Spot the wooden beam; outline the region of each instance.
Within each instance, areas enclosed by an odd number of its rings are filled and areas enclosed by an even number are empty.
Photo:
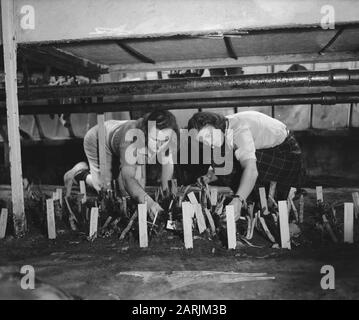
[[[2,33],[4,57],[5,75],[6,98],[8,126],[8,135],[10,151],[10,166],[12,193],[12,205],[15,233],[17,237],[23,236],[26,231],[26,220],[24,208],[24,198],[22,180],[21,147],[20,142],[19,119],[17,88],[17,62],[16,60],[17,54],[16,50],[17,46],[15,27],[15,4],[14,0],[1,0]]]
[[[152,59],[144,55],[130,46],[130,45],[122,41],[117,41],[116,43],[125,51],[133,57],[141,62],[153,64],[155,64],[155,61]]]
[[[238,58],[238,57],[233,46],[232,42],[230,37],[224,37],[224,41],[226,48],[228,56],[233,59],[237,60]]]
[[[324,55],[320,55],[316,53],[290,54],[280,55],[252,56],[244,56],[240,57],[236,60],[231,58],[205,59],[172,61],[158,62],[154,65],[146,63],[125,64],[111,65],[109,67],[109,72],[119,71],[124,72],[135,72],[158,71],[178,70],[187,69],[195,69],[228,68],[252,66],[260,66],[290,64],[319,63],[340,62],[355,61],[359,60],[359,52],[328,52]]]

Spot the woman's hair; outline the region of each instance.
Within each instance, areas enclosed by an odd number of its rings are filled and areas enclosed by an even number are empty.
[[[148,132],[147,131],[148,121],[152,121],[156,122],[156,128],[160,130],[167,129],[171,129],[175,132],[177,139],[179,136],[179,130],[177,122],[175,116],[170,112],[166,110],[157,110],[159,111],[155,111],[145,114],[142,118],[141,129],[145,132],[146,142],[148,138],[147,136]]]
[[[220,129],[224,134],[226,127],[226,119],[223,115],[211,112],[198,112],[192,116],[188,123],[188,128],[189,130],[193,129],[197,129],[199,131],[203,128],[208,125],[210,125],[217,129]]]

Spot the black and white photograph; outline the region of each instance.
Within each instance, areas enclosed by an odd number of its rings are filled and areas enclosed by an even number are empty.
[[[0,300],[113,300],[125,318],[156,319],[218,317],[229,320],[240,316],[238,300],[359,300],[359,0],[1,0],[0,65]]]

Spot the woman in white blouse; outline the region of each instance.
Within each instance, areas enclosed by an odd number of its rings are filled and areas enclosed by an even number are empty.
[[[259,112],[253,111],[243,111],[226,117],[220,114],[209,112],[198,112],[189,120],[188,129],[197,129],[196,139],[213,148],[223,148],[224,143],[233,150],[234,164],[232,172],[228,173],[228,177],[222,177],[234,189],[235,195],[231,204],[235,206],[236,220],[240,214],[239,209],[253,191],[257,191],[260,186],[268,187],[271,181],[277,182],[278,195],[284,197],[288,194],[290,187],[299,187],[304,175],[304,171],[301,150],[297,142],[284,123]],[[208,183],[213,179],[213,175],[209,174],[202,178]],[[212,167],[216,165],[212,160]]]

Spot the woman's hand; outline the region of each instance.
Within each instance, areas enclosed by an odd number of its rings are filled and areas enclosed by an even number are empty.
[[[152,200],[148,202],[148,210],[151,220],[153,221],[157,214],[158,215],[160,212],[164,211],[163,209],[158,203],[151,199]]]
[[[243,207],[244,203],[244,202],[241,198],[237,197],[236,197],[228,204],[231,205],[234,207],[234,211],[235,221],[238,221],[241,215],[241,208]]]

